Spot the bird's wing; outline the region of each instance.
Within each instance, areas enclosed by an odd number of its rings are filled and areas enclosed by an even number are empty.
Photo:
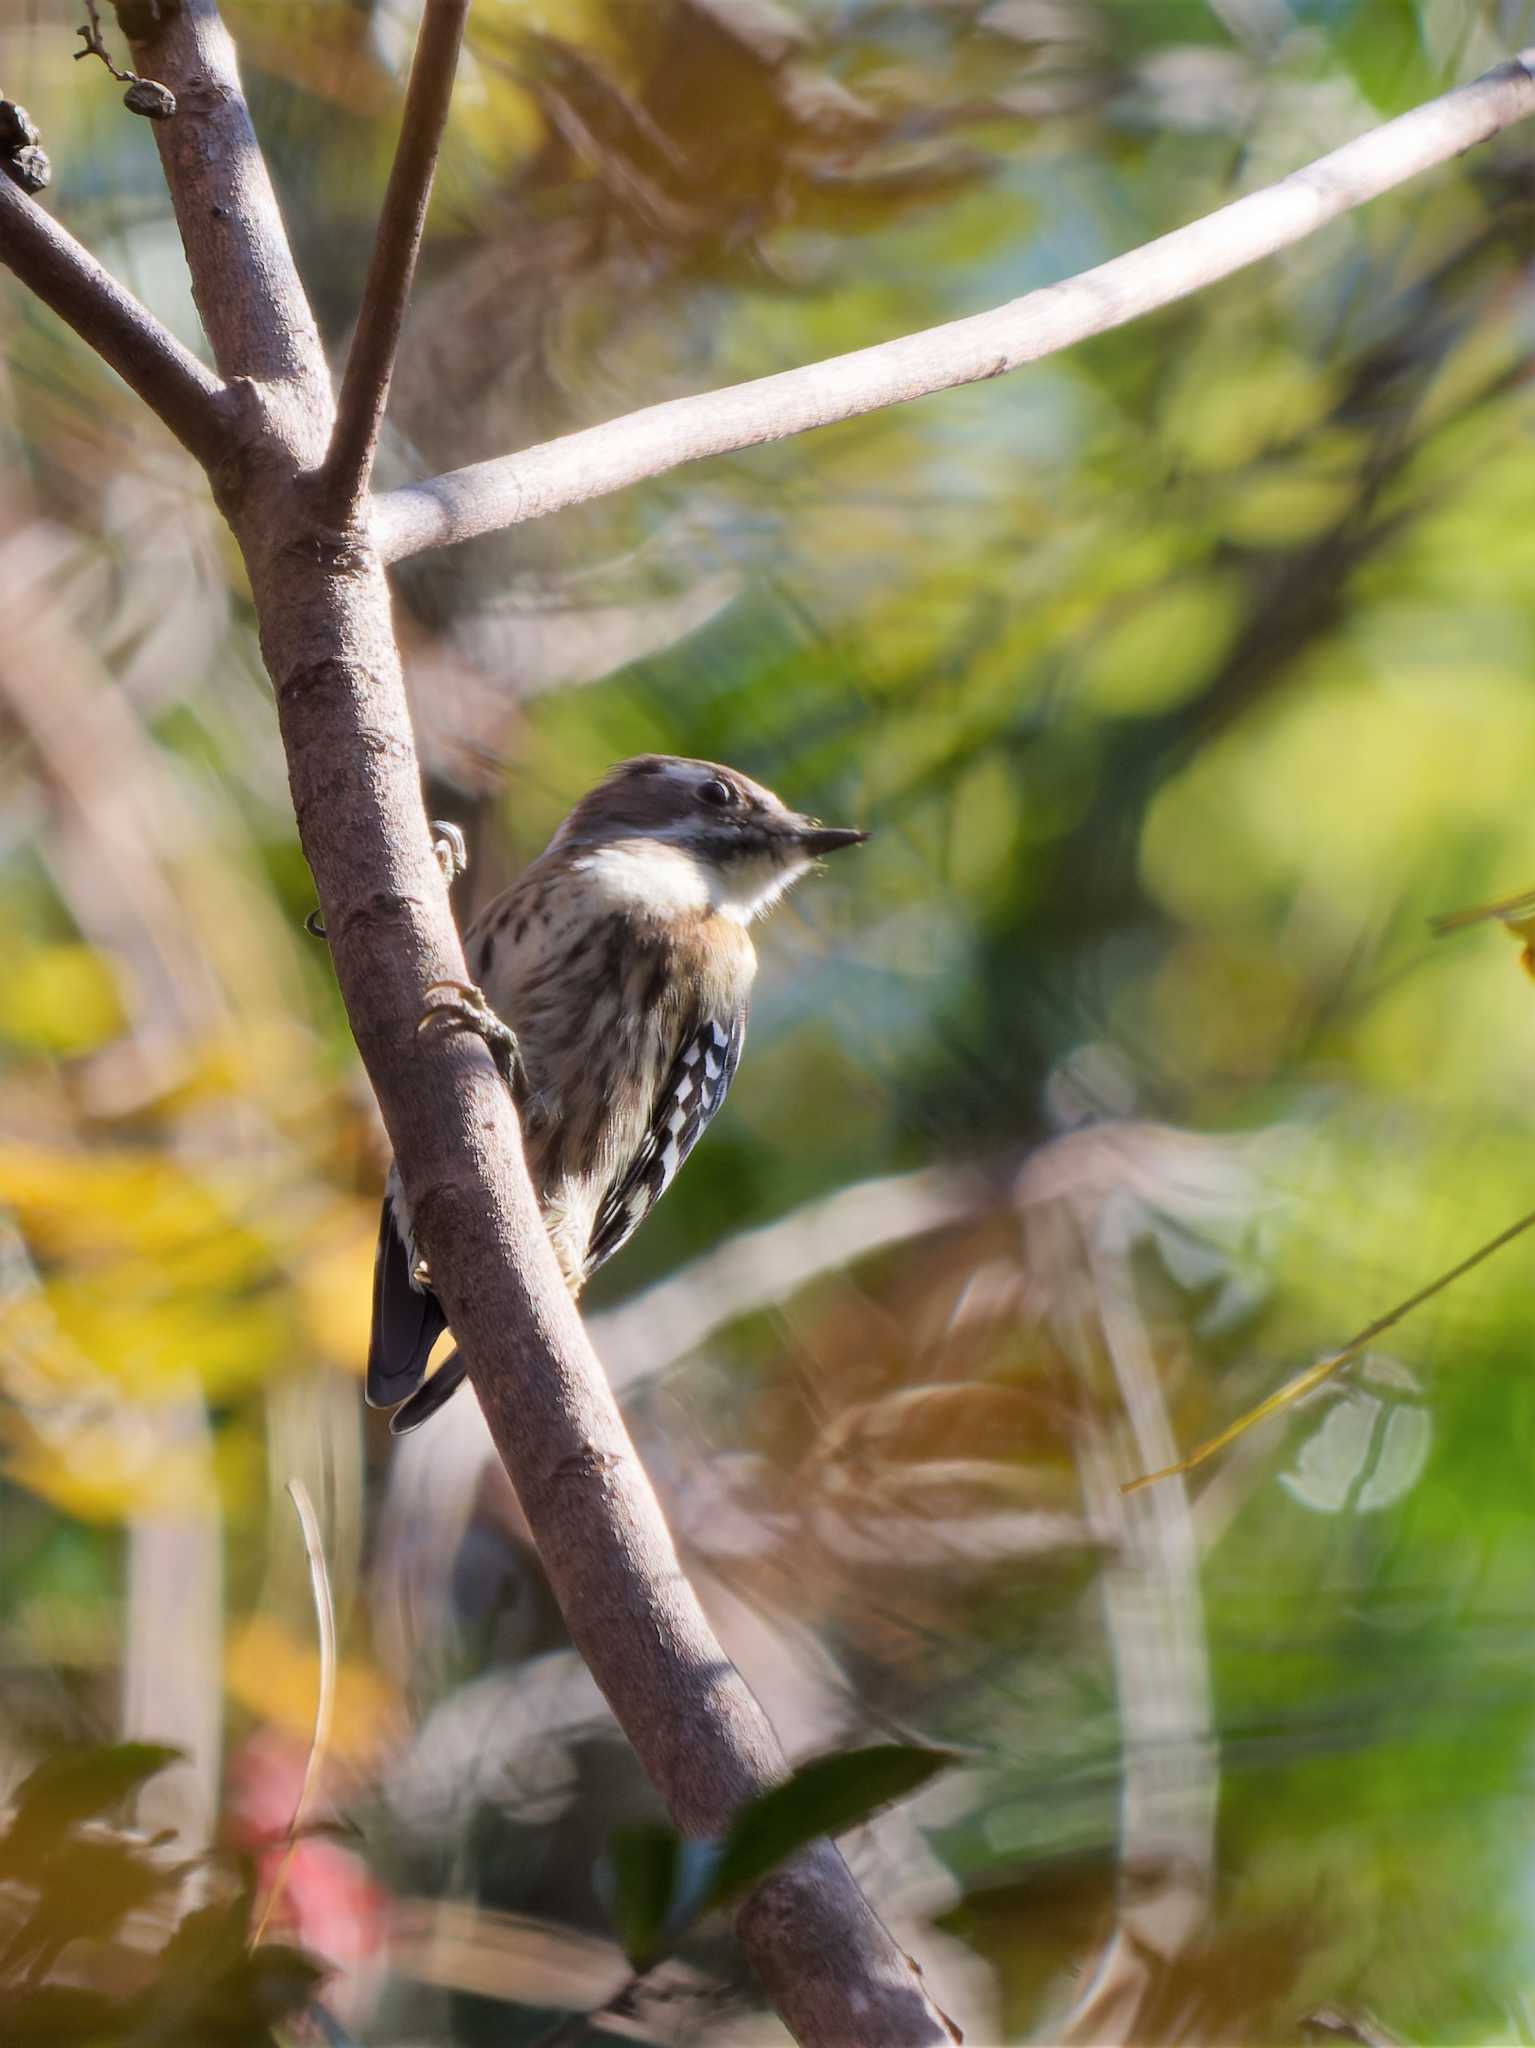
[[[421,1385],[434,1343],[447,1324],[435,1294],[417,1285],[412,1276],[413,1250],[402,1233],[392,1193],[384,1197],[375,1262],[372,1323],[366,1381],[366,1398],[369,1405],[385,1408],[394,1406]]]
[[[728,1016],[703,1019],[685,1036],[657,1098],[645,1136],[632,1159],[612,1180],[598,1207],[586,1259],[587,1276],[621,1248],[663,1194],[724,1099],[740,1059],[746,1028],[745,1007]]]

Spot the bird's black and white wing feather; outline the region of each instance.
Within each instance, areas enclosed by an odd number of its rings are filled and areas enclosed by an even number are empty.
[[[687,1156],[722,1104],[739,1062],[745,1038],[746,1016],[744,1008],[729,1017],[704,1019],[685,1037],[656,1100],[650,1124],[634,1157],[612,1182],[599,1204],[587,1253],[586,1270],[588,1276],[622,1247],[672,1182]]]

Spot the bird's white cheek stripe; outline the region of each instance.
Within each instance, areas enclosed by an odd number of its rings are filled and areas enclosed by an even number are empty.
[[[642,908],[662,912],[705,911],[711,902],[709,884],[696,861],[687,854],[637,850],[620,845],[598,848],[572,865],[588,877],[598,900],[615,908]]]

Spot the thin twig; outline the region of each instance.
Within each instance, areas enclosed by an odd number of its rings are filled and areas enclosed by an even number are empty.
[[[390,562],[595,499],[694,461],[758,445],[1008,372],[1140,318],[1300,240],[1331,221],[1535,113],[1534,46],[1474,81],[1385,124],[1274,184],[1107,263],[992,310],[817,363],[713,392],[672,400],[538,446],[388,492],[373,507],[373,533],[382,557]]]
[[[334,1607],[318,1521],[307,1488],[296,1476],[286,1483],[299,1520],[308,1561],[316,1618],[319,1655],[319,1670],[314,1725],[303,1781],[291,1820],[282,1857],[250,1942],[253,1948],[260,1944],[283,1889],[328,1749],[336,1689],[337,1649]]]
[[[1181,1460],[1123,1484],[1121,1493],[1128,1495],[1172,1476],[1192,1471],[1265,1419],[1316,1389],[1357,1356],[1368,1344],[1401,1321],[1410,1312],[1444,1290],[1535,1224],[1535,1211],[1531,1211],[1454,1266],[1362,1329],[1345,1346],[1321,1359],[1212,1438],[1201,1443]]]
[[[316,508],[324,523],[343,528],[353,523],[365,502],[401,330],[416,265],[433,178],[449,110],[469,0],[426,0],[403,111],[400,135],[385,194],[359,316],[346,361],[329,450],[317,484]]]
[[[1448,936],[1479,923],[1495,920],[1503,922],[1518,938],[1528,936],[1522,928],[1528,920],[1535,918],[1535,891],[1527,888],[1494,901],[1435,915],[1427,921],[1435,937]]]
[[[218,463],[231,443],[231,420],[227,387],[44,210],[7,179],[0,178],[0,261],[96,350],[204,466]]]
[[[96,0],[84,0],[88,22],[75,30],[84,46],[73,54],[76,62],[91,56],[98,57],[113,78],[127,86],[138,81],[138,73],[121,70],[113,61],[105,45]]]
[[[177,113],[177,102],[174,94],[158,81],[119,67],[112,58],[104,41],[96,0],[84,0],[89,21],[76,30],[84,46],[73,54],[75,61],[94,56],[101,61],[111,76],[128,88],[124,96],[124,105],[130,111],[154,120],[167,120]]]

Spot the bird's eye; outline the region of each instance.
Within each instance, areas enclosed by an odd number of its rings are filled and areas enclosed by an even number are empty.
[[[717,807],[729,807],[737,802],[737,791],[722,779],[714,778],[703,783],[698,790],[699,800]]]

